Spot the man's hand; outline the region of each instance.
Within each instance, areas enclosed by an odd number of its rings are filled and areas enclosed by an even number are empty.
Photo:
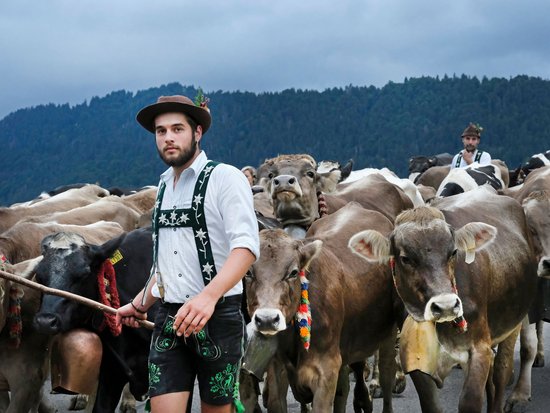
[[[147,313],[139,311],[130,303],[129,303],[117,309],[116,318],[116,326],[123,324],[130,327],[137,328],[141,325],[137,321],[139,320],[147,320]]]
[[[180,308],[176,314],[174,322],[174,330],[178,336],[183,335],[188,338],[191,334],[195,334],[201,331],[213,314],[217,300],[204,292],[189,300]]]
[[[474,156],[474,152],[470,152],[466,150],[464,150],[462,155],[465,162],[469,165],[473,162]]]

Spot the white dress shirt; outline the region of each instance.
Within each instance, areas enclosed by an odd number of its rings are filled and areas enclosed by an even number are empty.
[[[215,264],[218,273],[224,264],[231,250],[238,248],[248,248],[259,259],[259,244],[258,225],[254,209],[252,192],[245,176],[241,171],[230,165],[220,163],[214,168],[207,186],[204,204],[205,218]],[[183,303],[201,292],[205,286],[203,280],[192,228],[188,227],[172,228],[159,228],[158,249],[158,267],[165,290],[165,302]],[[170,168],[161,175],[161,179],[166,185],[160,210],[191,208],[195,184],[201,171],[208,161],[206,154],[202,150],[191,166],[182,172],[174,189],[174,169]],[[229,296],[242,293],[242,283],[239,282],[224,295]],[[160,297],[156,283],[152,290],[153,296]]]

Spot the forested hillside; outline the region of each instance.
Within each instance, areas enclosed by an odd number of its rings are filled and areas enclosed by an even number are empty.
[[[312,154],[317,160],[328,159],[344,162],[352,157],[356,168],[388,166],[402,177],[406,176],[408,157],[416,155],[429,155],[444,152],[456,153],[461,147],[460,134],[471,120],[484,128],[480,147],[515,168],[532,154],[550,149],[550,81],[531,77],[480,79],[463,75],[459,77],[405,79],[403,83],[389,83],[382,88],[353,86],[316,91],[291,89],[276,93],[206,91],[213,118],[212,127],[203,140],[203,147],[211,158],[241,167],[248,164],[257,165],[267,158],[281,154],[305,152]],[[155,101],[159,95],[180,94],[195,97],[197,90],[193,87],[174,83],[136,93],[117,91],[75,106],[53,104],[18,110],[0,121],[0,140],[3,150],[0,171],[0,206],[33,198],[43,191],[65,184],[80,182],[100,183],[103,187],[157,185],[159,173],[165,169],[156,152],[153,136],[139,127],[134,117],[140,108]]]

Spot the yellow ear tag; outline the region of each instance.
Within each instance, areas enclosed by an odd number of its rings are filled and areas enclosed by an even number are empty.
[[[123,259],[123,257],[119,249],[117,249],[112,255],[109,259],[111,263],[112,264],[114,265],[115,264],[121,260]]]

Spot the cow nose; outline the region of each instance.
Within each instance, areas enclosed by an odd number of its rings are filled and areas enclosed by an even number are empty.
[[[540,261],[539,260],[538,271],[538,275],[541,277],[550,278],[550,256],[544,256],[546,257],[542,257]]]
[[[442,294],[429,300],[426,310],[425,316],[426,320],[432,320],[438,322],[442,322],[451,321],[463,314],[461,299],[455,294]]]
[[[34,323],[35,327],[40,333],[47,334],[54,334],[60,332],[61,328],[61,324],[59,318],[54,314],[50,314],[47,313],[43,314],[38,314],[35,316]]]
[[[283,315],[280,310],[272,308],[264,308],[256,310],[253,316],[253,321],[256,328],[259,333],[264,334],[269,334],[267,335],[275,334],[279,331],[286,329],[286,322]]]
[[[293,176],[289,175],[281,175],[275,178],[274,178],[273,182],[276,187],[283,186],[291,186],[295,184],[297,179]]]
[[[258,330],[262,330],[266,329],[266,327],[276,326],[279,324],[280,318],[279,314],[274,314],[276,315],[256,315],[255,320],[255,324]]]

